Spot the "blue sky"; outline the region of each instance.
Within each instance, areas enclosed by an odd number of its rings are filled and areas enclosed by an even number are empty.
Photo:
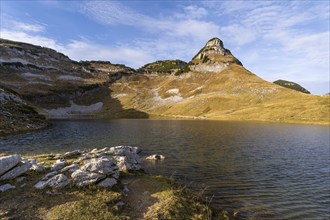
[[[329,86],[329,52],[330,48],[329,23],[329,1],[316,0],[310,1],[214,1],[115,1],[21,1],[1,0],[1,27],[0,38],[26,42],[52,48],[64,53],[74,60],[106,60],[115,63],[120,63],[137,68],[149,62],[164,59],[181,59],[188,62],[211,37],[218,37],[223,40],[224,44],[243,64],[247,69],[264,79],[270,81],[281,79],[297,82],[313,93],[321,95],[330,91]]]

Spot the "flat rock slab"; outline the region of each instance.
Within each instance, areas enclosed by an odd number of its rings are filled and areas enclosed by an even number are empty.
[[[0,157],[0,176],[2,175],[9,170],[14,167],[20,162],[21,162],[22,158],[20,156],[16,155],[9,155],[11,156],[6,156]]]
[[[6,180],[9,179],[13,179],[19,176],[29,170],[32,166],[32,164],[28,162],[24,162],[26,163],[23,163],[12,169],[0,177],[0,181]]]

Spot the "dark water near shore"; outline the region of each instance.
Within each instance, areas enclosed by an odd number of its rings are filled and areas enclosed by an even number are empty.
[[[33,154],[59,152],[64,152],[69,150],[120,145],[132,145],[141,147],[145,154],[160,153],[168,157],[162,162],[144,162],[147,171],[152,173],[173,176],[195,190],[201,190],[206,188],[204,195],[211,199],[211,203],[229,211],[238,211],[242,219],[330,219],[330,165],[329,126],[318,126],[260,123],[206,121],[164,120],[120,120],[102,121],[92,120],[90,121],[55,121],[53,128],[28,134],[23,134],[0,139],[0,152]]]

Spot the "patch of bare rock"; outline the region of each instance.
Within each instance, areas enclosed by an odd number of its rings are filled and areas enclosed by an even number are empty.
[[[90,151],[83,151],[77,150],[56,155],[52,158],[57,160],[49,166],[44,166],[42,162],[39,163],[36,159],[32,159],[24,158],[18,155],[12,155],[0,157],[0,193],[16,187],[7,182],[14,179],[19,183],[20,176],[28,171],[38,172],[36,173],[44,172],[46,173],[39,181],[35,183],[34,188],[39,189],[51,188],[52,189],[57,189],[65,187],[69,185],[73,185],[77,187],[81,187],[93,184],[96,184],[101,187],[110,188],[117,184],[119,177],[121,171],[141,170],[141,160],[138,154],[142,151],[138,147],[126,146],[118,146],[114,147],[106,147],[102,149],[94,149]],[[150,158],[156,160],[166,158],[162,155],[155,154],[150,156]]]

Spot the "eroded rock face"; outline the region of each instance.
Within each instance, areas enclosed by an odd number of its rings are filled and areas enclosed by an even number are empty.
[[[16,155],[9,155],[11,156],[6,156],[0,157],[0,176],[15,166],[22,160],[20,156]]]

